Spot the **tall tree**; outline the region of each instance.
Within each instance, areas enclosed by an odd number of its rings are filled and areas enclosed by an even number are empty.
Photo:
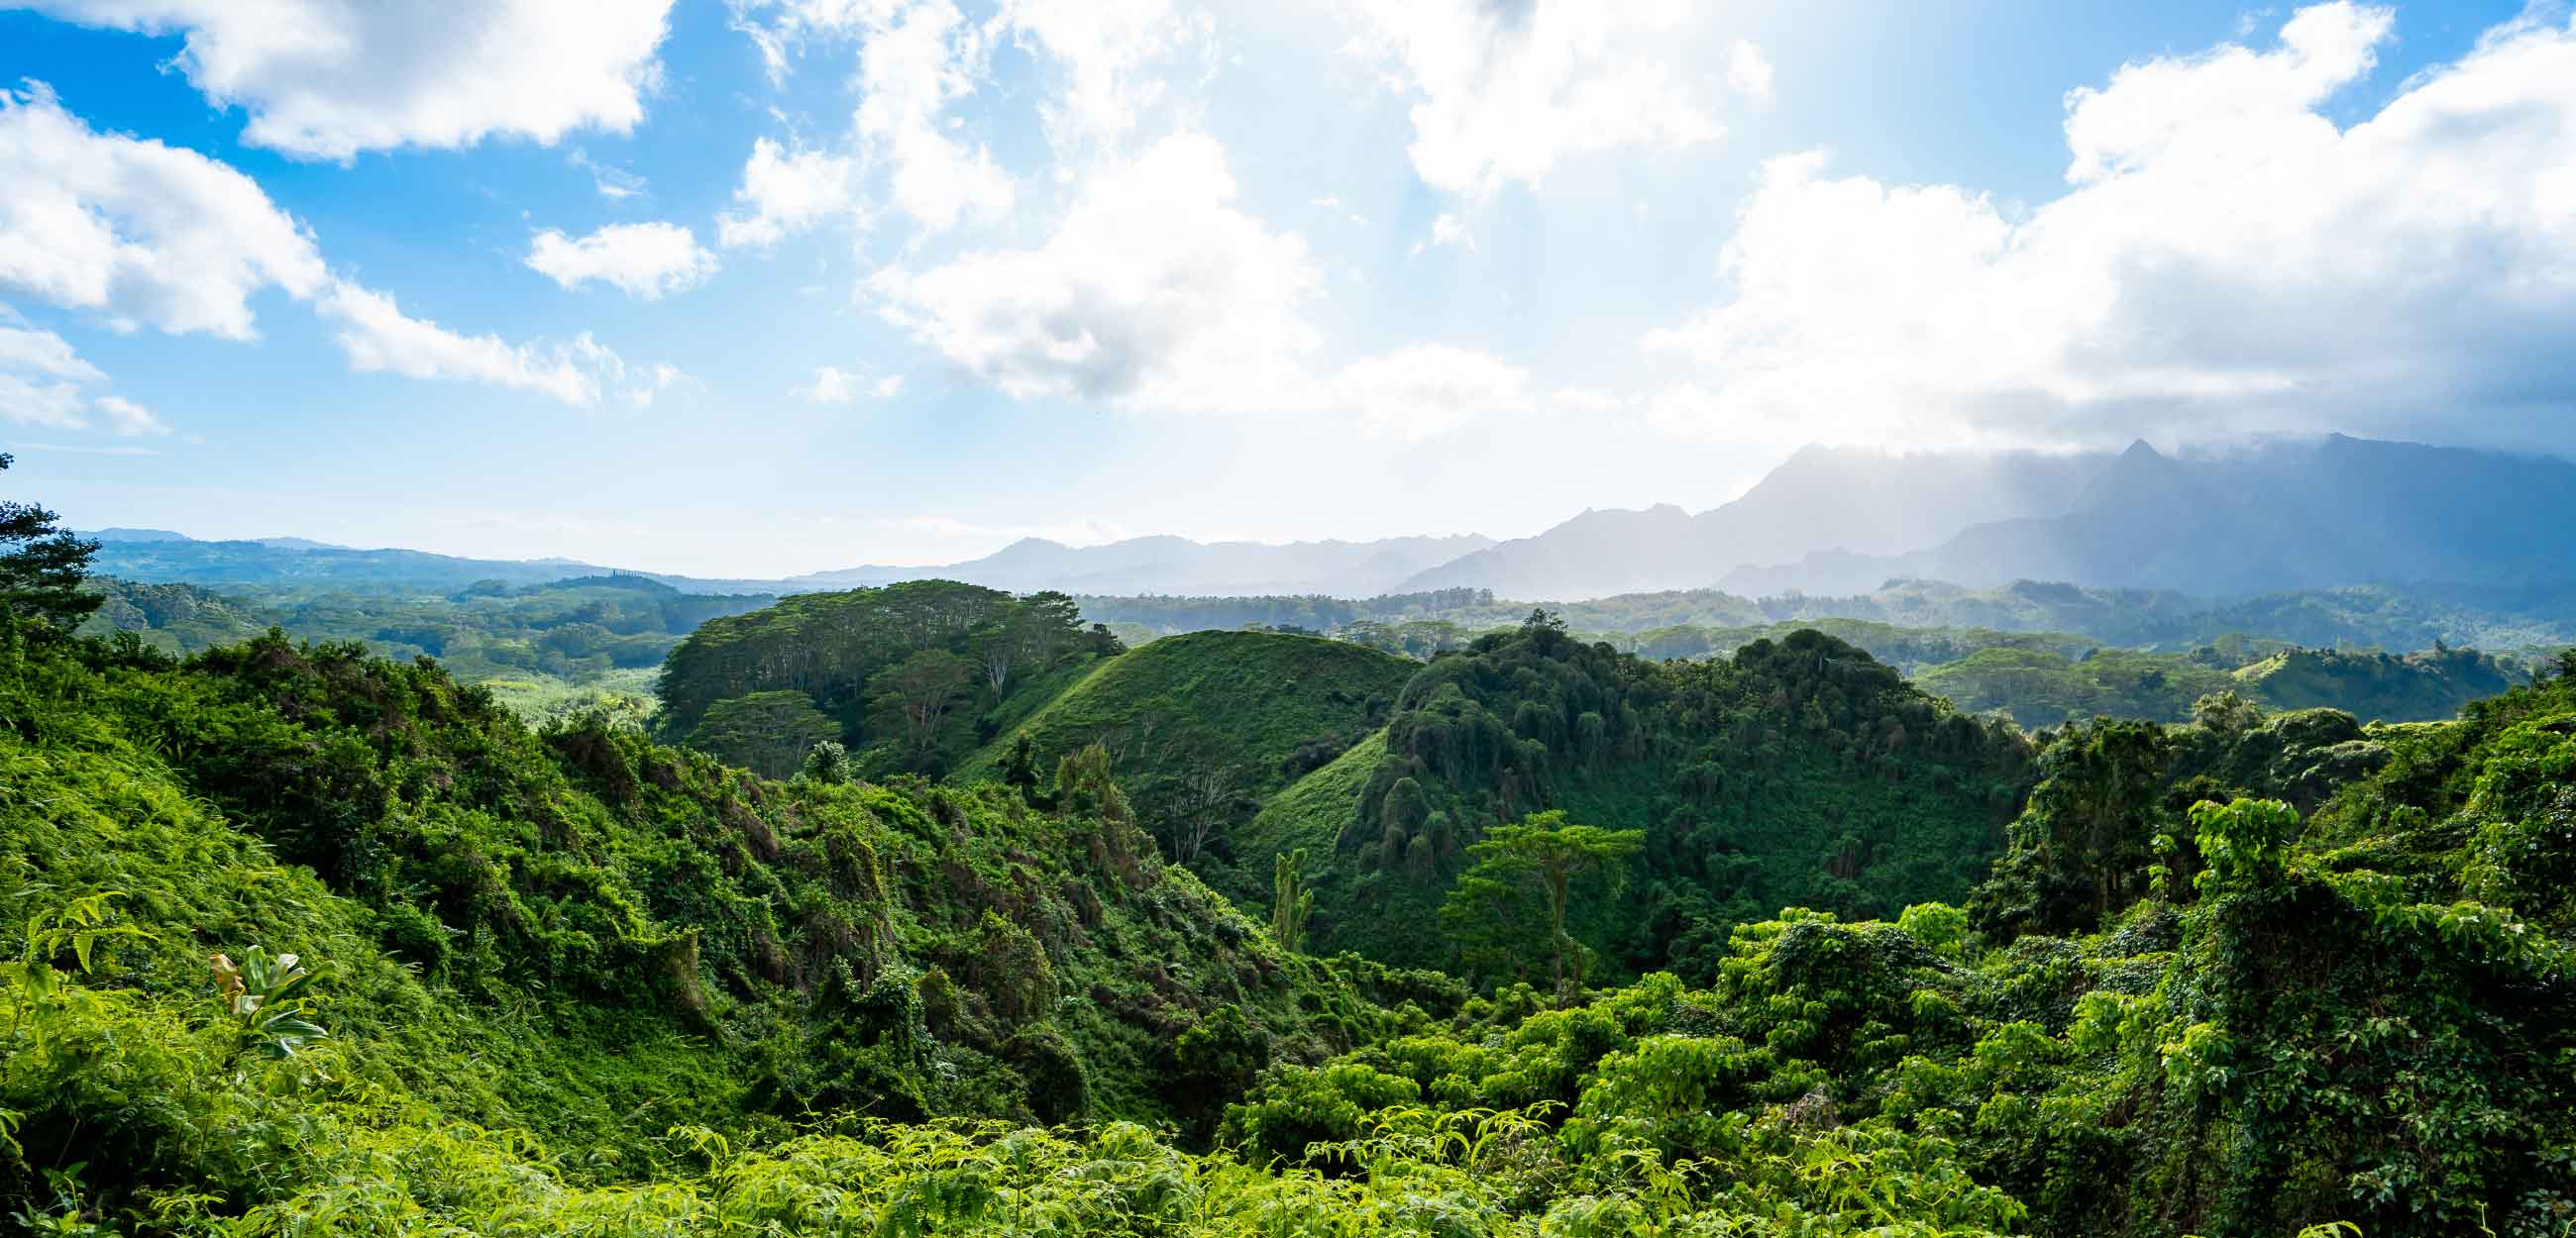
[[[1532,814],[1519,823],[1497,827],[1467,851],[1474,862],[1461,878],[1451,900],[1468,899],[1461,915],[1473,915],[1497,887],[1534,888],[1544,901],[1549,918],[1554,992],[1561,1004],[1570,999],[1569,962],[1575,963],[1573,982],[1580,984],[1579,948],[1565,931],[1565,917],[1571,886],[1578,877],[1601,872],[1617,873],[1620,862],[1643,850],[1643,830],[1609,831],[1594,826],[1570,824],[1560,809]]]
[[[966,661],[942,649],[922,649],[871,677],[868,681],[874,717],[894,731],[909,756],[917,760],[937,746],[941,731],[973,676]]]
[[[16,622],[67,632],[100,607],[102,597],[83,588],[89,564],[99,545],[56,526],[57,514],[36,504],[0,499],[0,607]],[[14,464],[13,456],[0,452],[0,472]]]

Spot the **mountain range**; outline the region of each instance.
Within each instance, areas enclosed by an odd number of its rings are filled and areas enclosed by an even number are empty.
[[[934,577],[1023,592],[1048,588],[1086,595],[1329,595],[1347,598],[1476,587],[1505,598],[1566,602],[1653,591],[1713,587],[1746,597],[1869,593],[1891,579],[1941,580],[1979,588],[2030,579],[2109,588],[2169,589],[2212,599],[2338,585],[2423,583],[2505,586],[2576,580],[2576,461],[2337,436],[2166,454],[2141,441],[2122,452],[1890,453],[1816,445],[1799,451],[1738,499],[1695,515],[1675,506],[1587,511],[1536,536],[1499,542],[1475,535],[1270,544],[1148,536],[1084,548],[1028,537],[980,559],[942,565],[853,567],[778,580],[709,579],[639,572],[691,592],[810,593]],[[128,579],[206,584],[393,584],[452,589],[488,579],[518,585],[607,573],[614,569],[576,560],[481,560],[397,549],[355,549],[290,537],[207,543],[164,529],[102,529],[98,571]]]

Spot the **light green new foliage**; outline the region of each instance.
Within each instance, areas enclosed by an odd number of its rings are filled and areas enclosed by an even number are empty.
[[[1304,888],[1300,869],[1307,857],[1303,848],[1276,857],[1275,866],[1271,925],[1273,939],[1284,952],[1303,950],[1307,923],[1313,908],[1313,893]]]

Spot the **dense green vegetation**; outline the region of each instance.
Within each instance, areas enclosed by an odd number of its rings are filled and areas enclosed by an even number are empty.
[[[1015,762],[1049,770],[1067,754],[1096,743],[1169,856],[1204,873],[1238,867],[1233,834],[1261,803],[1287,782],[1330,760],[1385,723],[1395,695],[1419,668],[1406,660],[1340,642],[1275,633],[1205,632],[1168,638],[1099,662],[960,765],[955,777],[960,782],[1003,777]],[[1266,852],[1242,861],[1247,879],[1268,880],[1272,856]]]
[[[760,610],[709,621],[671,649],[658,680],[661,733],[777,777],[795,770],[798,755],[817,737],[815,718],[829,721],[865,771],[943,772],[993,737],[1003,723],[1063,684],[1068,667],[1121,653],[1120,643],[1098,624],[1086,629],[1070,598],[1050,592],[1020,597],[972,585],[927,580],[877,588],[792,596]]]
[[[2440,648],[2403,655],[2280,647],[2240,663],[2245,653],[2213,646],[2178,655],[2091,648],[2080,656],[2024,648],[1988,647],[1920,672],[1920,686],[1972,711],[2002,710],[2030,727],[2101,716],[2179,721],[2189,718],[2193,703],[2210,693],[2232,691],[2272,709],[2333,708],[2375,720],[2426,721],[2455,717],[2463,705],[2526,681],[2522,667],[2476,650]]]
[[[1207,632],[1120,653],[1058,600],[948,587],[858,591],[708,625],[665,665],[665,728],[787,768],[775,778],[655,741],[635,713],[584,707],[536,728],[438,663],[264,633],[178,658],[134,634],[76,635],[104,601],[47,512],[0,508],[0,1208],[18,1229],[46,1234],[1443,1235],[1860,1238],[2567,1235],[2576,1215],[2576,653],[2440,722],[2365,726],[2340,710],[2259,708],[2333,664],[2310,650],[2276,650],[2189,704],[2189,722],[2094,718],[2029,734],[1927,695],[1859,646],[1815,630],[1754,639],[1725,657],[1661,662],[1581,639],[1543,613],[1424,663],[1300,635]],[[1045,656],[996,650],[1016,630]]]
[[[2381,721],[2449,719],[2467,702],[2505,690],[2576,637],[2576,625],[2525,617],[2523,600],[2488,596],[2446,605],[2380,588],[2318,590],[2213,606],[2176,594],[2027,583],[1988,591],[1901,580],[1870,596],[1749,600],[1710,590],[1636,595],[1550,608],[1575,634],[1653,659],[1726,657],[1758,641],[1781,641],[1800,629],[1817,629],[1866,651],[1969,712],[2005,711],[2028,728],[2103,715],[2183,721],[2200,695],[2231,688],[2270,708],[2334,707]],[[1480,634],[1512,627],[1529,611],[1480,591],[1453,590],[1347,602],[1324,598],[1086,598],[1086,612],[1153,634],[1229,625],[1316,632],[1419,659],[1465,648]],[[2451,646],[2476,641],[2497,653]]]
[[[148,584],[93,577],[88,586],[103,602],[81,630],[94,636],[126,631],[165,653],[189,653],[248,639],[274,627],[307,641],[362,641],[375,653],[397,659],[432,655],[465,682],[485,684],[534,721],[598,704],[637,712],[649,709],[652,676],[673,646],[707,620],[756,610],[773,602],[770,596],[686,593],[644,576],[602,575],[512,585],[489,579],[444,592],[408,584],[360,585],[226,584],[220,591],[185,583]]]
[[[1893,580],[1871,593],[1840,596],[1789,594],[1758,599],[1707,589],[1630,594],[1581,602],[1544,602],[1572,628],[1644,653],[1621,638],[1661,633],[1660,657],[1726,653],[1760,635],[1781,636],[1773,625],[1842,620],[1906,629],[1953,629],[1963,633],[2078,634],[2095,644],[2177,654],[2247,636],[2312,648],[2417,651],[2444,644],[2541,659],[2576,640],[2576,591],[2563,584],[2521,588],[2371,585],[2294,591],[2216,602],[2164,590],[2114,589],[2025,581],[1994,588],[1974,588],[1926,580]],[[1257,625],[1344,634],[1355,628],[1373,641],[1420,639],[1447,628],[1470,635],[1516,624],[1532,607],[1531,601],[1497,600],[1489,591],[1456,589],[1353,601],[1316,597],[1205,598],[1083,597],[1083,613],[1097,621],[1132,624],[1156,634]],[[1890,651],[1879,656],[1895,664],[1954,660],[1959,654],[1919,659]],[[1835,630],[1842,639],[1874,648],[1850,630]]]
[[[1910,902],[1962,898],[1996,852],[2028,778],[2029,746],[2008,726],[1969,718],[1914,690],[1862,651],[1812,631],[1749,646],[1728,660],[1658,663],[1576,640],[1545,614],[1423,666],[1403,688],[1386,731],[1273,798],[1244,830],[1240,870],[1207,869],[1211,882],[1239,902],[1265,904],[1269,853],[1302,847],[1315,857],[1312,939],[1321,947],[1497,979],[1540,980],[1557,952],[1522,899],[1495,894],[1490,922],[1443,935],[1443,917],[1480,838],[1534,810],[1561,809],[1586,827],[1642,831],[1642,851],[1585,879],[1569,927],[1589,975],[1626,976],[1666,967],[1705,978],[1734,926],[1795,904],[1856,916],[1894,913]]]

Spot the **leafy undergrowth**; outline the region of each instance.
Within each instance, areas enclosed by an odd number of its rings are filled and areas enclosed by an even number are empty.
[[[2576,853],[2576,685],[2554,679],[2477,707],[2462,724],[2376,733],[2368,772],[2313,812],[2252,798],[2105,822],[2160,830],[2147,882],[2087,882],[2050,818],[2012,836],[2053,855],[2021,866],[2109,896],[2096,930],[2052,937],[1923,903],[1884,923],[1795,910],[1732,927],[1702,979],[1658,973],[1558,1008],[1524,985],[1472,999],[1445,978],[1287,953],[1184,871],[1158,862],[1089,755],[1047,789],[769,782],[590,720],[537,733],[435,669],[269,639],[176,664],[129,643],[0,652],[0,838],[11,962],[0,964],[0,1202],[25,1230],[67,1234],[1728,1235],[1776,1238],[2285,1235],[2562,1235],[2576,1222],[2576,1020],[2569,1017]],[[2247,781],[2248,741],[2213,750],[2201,778]],[[2072,756],[2042,767],[2063,800],[2102,771]],[[2124,753],[2131,738],[2087,731],[2073,752]]]
[[[1164,866],[1133,822],[1110,814],[1038,812],[1009,790],[766,781],[589,718],[539,734],[429,663],[389,664],[353,646],[296,646],[273,637],[176,663],[135,643],[40,649],[0,666],[0,876],[17,964],[0,1128],[14,1133],[0,1194],[29,1200],[75,1163],[108,1206],[128,1210],[161,1193],[213,1190],[239,1205],[286,1189],[278,1157],[314,1155],[321,1117],[389,1130],[470,1121],[579,1179],[619,1180],[670,1168],[675,1124],[766,1142],[833,1115],[912,1121],[954,1116],[1029,1122],[1134,1119],[1205,1134],[1223,1101],[1271,1061],[1318,1060],[1398,1025],[1406,997],[1451,1009],[1461,995],[1449,981],[1289,955],[1184,871]],[[268,1062],[217,1012],[209,957],[256,947],[307,959],[323,1042]],[[1182,1034],[1214,1024],[1193,1057]]]
[[[1542,616],[1424,665],[1401,690],[1390,726],[1272,798],[1237,837],[1236,870],[1211,869],[1211,885],[1247,904],[1265,903],[1272,855],[1306,851],[1317,944],[1401,965],[1454,967],[1483,980],[1530,980],[1547,972],[1549,949],[1529,931],[1543,918],[1509,905],[1460,934],[1441,915],[1479,837],[1534,810],[1560,809],[1581,825],[1646,831],[1643,852],[1580,889],[1568,926],[1602,977],[1669,969],[1698,980],[1712,974],[1732,927],[1798,904],[1851,916],[1892,915],[1911,902],[1963,898],[2003,843],[2003,828],[2028,786],[2029,746],[2007,726],[1962,716],[1856,648],[1814,631],[1749,645],[1727,660],[1661,664],[1580,642]]]

